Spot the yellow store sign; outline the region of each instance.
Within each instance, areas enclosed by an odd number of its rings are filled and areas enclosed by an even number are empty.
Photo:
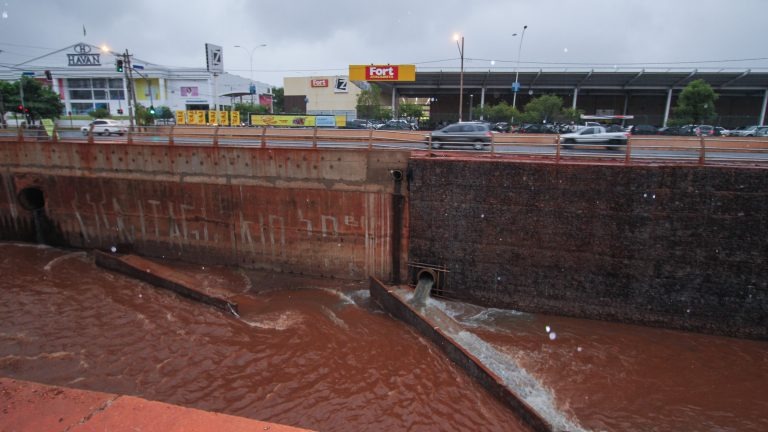
[[[355,81],[416,81],[416,76],[415,65],[349,65],[349,79]]]

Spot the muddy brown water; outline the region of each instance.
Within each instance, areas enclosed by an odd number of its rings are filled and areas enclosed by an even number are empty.
[[[418,335],[368,304],[367,285],[310,288],[304,281],[289,290],[239,297],[242,320],[94,266],[92,258],[82,253],[0,243],[0,375],[55,385],[141,396],[149,399],[324,431],[401,430],[483,430],[494,431],[523,430],[513,415]],[[228,283],[242,292],[249,284],[239,273],[200,268],[201,278],[209,283]],[[251,286],[266,290],[258,281],[250,281]]]
[[[236,270],[174,264],[218,291],[223,287],[240,303],[241,319],[96,267],[88,254],[31,245],[0,243],[0,375],[50,384],[139,396],[154,400],[325,431],[396,430],[426,431],[457,430],[509,431],[525,430],[510,412],[441,355],[440,351],[405,325],[380,312],[370,301],[365,284],[285,278],[272,275],[246,275]],[[768,431],[768,343],[632,326],[479,308],[469,305],[439,302],[446,312],[528,370],[553,393],[560,409],[588,430],[727,431]]]

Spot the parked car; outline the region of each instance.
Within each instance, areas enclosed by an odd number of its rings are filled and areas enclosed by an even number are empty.
[[[356,120],[351,120],[347,122],[345,128],[350,129],[368,129],[373,128],[373,126],[371,122],[367,120],[361,119],[354,119]]]
[[[670,126],[668,127],[663,127],[659,129],[657,133],[660,135],[669,135],[671,136],[676,135],[680,135],[680,127],[676,126]]]
[[[718,126],[716,128],[715,126],[714,135],[717,136],[730,136],[730,131],[722,127]]]
[[[511,126],[508,122],[498,122],[494,124],[493,125],[492,129],[498,132],[510,132]]]
[[[755,131],[761,126],[754,125],[742,128],[738,128],[735,130],[731,131],[731,136],[737,136],[744,137],[755,136]]]
[[[692,136],[696,135],[695,130],[698,125],[685,125],[681,127],[680,127],[678,135],[687,136]]]
[[[708,125],[698,125],[694,130],[695,135],[698,136],[714,136],[715,132],[715,130],[714,126]]]
[[[533,124],[526,124],[517,130],[520,133],[557,133],[552,126],[547,124],[540,124],[537,123]]]
[[[768,137],[768,126],[759,126],[755,131],[754,137]]]
[[[489,124],[482,122],[462,122],[451,124],[426,136],[427,143],[431,137],[432,148],[436,149],[446,145],[471,145],[476,150],[481,150],[492,141],[492,133]]]
[[[80,128],[83,135],[88,135],[92,127],[93,133],[99,135],[107,135],[116,134],[121,136],[129,130],[120,122],[110,119],[97,119]]]
[[[418,128],[415,124],[403,119],[394,119],[388,121],[378,128],[384,130],[415,130]]]
[[[659,129],[654,126],[645,124],[638,125],[632,125],[628,127],[628,132],[633,135],[655,135],[659,134]]]
[[[406,123],[396,122],[397,121],[393,122],[388,122],[379,127],[378,130],[412,130],[412,126],[410,124]]]

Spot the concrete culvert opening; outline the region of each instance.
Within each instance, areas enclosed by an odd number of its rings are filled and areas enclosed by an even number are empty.
[[[390,174],[395,181],[402,181],[403,177],[403,173],[402,170],[390,170]]]
[[[44,194],[42,190],[38,188],[25,188],[19,192],[18,197],[18,201],[22,208],[29,211],[36,211],[45,208],[45,198]]]

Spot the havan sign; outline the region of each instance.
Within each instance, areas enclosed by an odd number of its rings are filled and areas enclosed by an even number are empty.
[[[91,54],[92,46],[81,43],[73,47],[74,54],[67,54],[68,58],[68,66],[100,66],[100,53]]]

